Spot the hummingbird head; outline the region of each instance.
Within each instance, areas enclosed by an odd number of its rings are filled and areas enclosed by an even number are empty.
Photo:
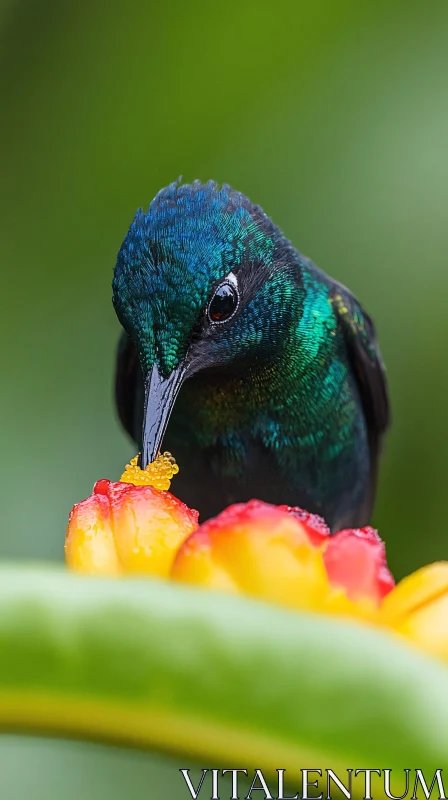
[[[288,275],[288,253],[295,252],[268,217],[244,196],[224,184],[221,188],[211,180],[206,185],[196,181],[190,185],[172,184],[158,193],[146,213],[138,210],[119,252],[113,279],[113,302],[118,318],[137,349],[144,379],[145,403],[141,462],[144,467],[157,456],[173,405],[182,383],[201,370],[227,368],[244,371],[248,365],[265,362],[284,342],[284,331],[291,306],[286,300],[294,289]]]

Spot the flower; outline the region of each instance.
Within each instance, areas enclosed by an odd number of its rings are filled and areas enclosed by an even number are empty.
[[[136,466],[138,484],[98,481],[91,496],[74,507],[70,515],[65,548],[68,567],[83,572],[114,575],[129,573],[152,574],[206,587],[247,594],[295,608],[316,610],[374,619],[382,599],[393,587],[394,581],[387,568],[384,544],[372,528],[345,530],[332,537],[324,520],[297,507],[277,506],[256,500],[230,506],[215,518],[198,527],[198,514],[169,493],[141,483],[140,469]],[[128,468],[127,479],[133,478]]]
[[[105,479],[96,482],[92,495],[76,505],[70,514],[65,547],[67,566],[79,572],[108,575],[147,574],[238,594],[245,594],[293,608],[354,617],[389,629],[415,645],[448,661],[448,562],[433,564],[416,571],[396,585],[387,565],[385,547],[376,530],[370,527],[342,530],[332,536],[323,518],[297,507],[277,506],[257,500],[230,506],[214,518],[198,527],[198,514],[167,491],[160,490],[179,470],[171,454],[165,453],[143,471],[139,468],[137,458],[130,462],[118,484]]]
[[[174,556],[179,546],[198,524],[198,512],[189,508],[169,492],[158,490],[148,485],[135,486],[130,483],[114,483],[104,479],[96,483],[92,495],[74,506],[70,514],[66,537],[65,552],[67,565],[80,572],[113,575],[128,573],[140,573],[164,576],[169,574]]]
[[[321,550],[312,544],[307,527],[298,517],[284,509],[259,501],[253,500],[245,504],[232,505],[215,518],[205,523],[181,545],[170,574],[175,579],[214,588],[246,593],[294,606],[318,605],[323,593],[327,591],[327,578]]]
[[[296,608],[309,609],[374,618],[382,598],[395,585],[392,576],[387,569],[384,546],[376,531],[370,528],[342,531],[333,537],[323,520],[298,508],[275,506],[256,500],[243,504],[233,505],[195,530],[181,546],[173,564],[171,575],[174,579],[220,589],[249,594]]]
[[[381,608],[381,622],[405,637],[419,647],[448,661],[448,562],[439,562],[425,566],[403,579],[385,599]]]

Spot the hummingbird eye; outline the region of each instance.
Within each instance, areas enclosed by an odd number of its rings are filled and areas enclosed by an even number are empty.
[[[222,323],[227,321],[233,316],[237,309],[239,304],[239,296],[236,277],[231,272],[224,282],[218,286],[208,306],[208,316],[211,323]]]

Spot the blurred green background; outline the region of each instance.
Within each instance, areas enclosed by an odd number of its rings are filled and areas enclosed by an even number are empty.
[[[2,427],[0,558],[61,559],[67,515],[72,504],[88,495],[97,477],[117,478],[133,448],[118,426],[112,400],[113,363],[118,327],[112,307],[110,285],[116,252],[138,205],[146,208],[157,190],[176,178],[227,181],[262,205],[303,253],[354,291],[374,317],[390,381],[393,421],[383,461],[375,522],[387,544],[390,564],[397,578],[427,561],[448,557],[445,515],[448,438],[445,416],[447,403],[448,271],[446,266],[448,189],[448,5],[444,2],[325,0],[229,0],[224,3],[93,0],[0,0],[1,157],[2,375],[1,407]],[[0,749],[0,774],[7,799],[60,797],[63,784],[90,797],[118,797],[119,782],[129,775],[127,797],[162,796],[151,782],[147,758],[122,752],[115,758],[94,747],[5,739]],[[23,759],[32,759],[34,780],[19,775]],[[54,793],[45,782],[50,773],[56,783]]]

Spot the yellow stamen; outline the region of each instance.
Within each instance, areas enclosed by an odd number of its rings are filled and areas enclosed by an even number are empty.
[[[169,490],[172,478],[179,472],[179,467],[171,453],[168,451],[158,455],[156,459],[143,470],[138,466],[138,455],[133,458],[126,466],[125,470],[120,479],[120,482],[130,483],[137,486],[148,485],[160,490]]]

